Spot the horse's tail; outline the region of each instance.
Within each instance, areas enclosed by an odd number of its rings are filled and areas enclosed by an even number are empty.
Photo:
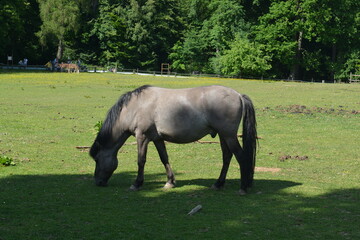
[[[243,133],[242,137],[244,154],[245,160],[243,165],[247,178],[244,182],[245,187],[251,187],[253,182],[255,165],[256,159],[257,139],[256,120],[255,112],[253,104],[250,98],[246,95],[241,95],[242,104],[243,108]]]

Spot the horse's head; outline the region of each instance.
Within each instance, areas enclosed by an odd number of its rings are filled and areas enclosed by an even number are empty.
[[[94,176],[95,180],[95,184],[98,186],[106,186],[109,179],[112,175],[118,165],[117,155],[117,151],[115,151],[112,149],[108,149],[103,146],[96,140],[95,141],[90,150],[90,156],[95,160],[96,164]]]

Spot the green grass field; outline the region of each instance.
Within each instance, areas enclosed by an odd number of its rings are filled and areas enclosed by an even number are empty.
[[[19,73],[0,72],[0,156],[7,156],[13,159],[15,166],[0,166],[0,240],[23,239],[360,239],[360,233],[360,137],[360,85],[254,81],[208,78],[174,78],[115,74]],[[196,143],[183,145],[167,144],[170,161],[177,177],[177,187],[167,191],[161,189],[166,180],[165,171],[158,157],[154,146],[150,144],[145,174],[145,183],[141,191],[131,192],[127,190],[135,178],[137,169],[135,140],[131,137],[118,154],[119,166],[106,188],[95,187],[93,179],[94,163],[86,151],[75,148],[79,146],[90,146],[95,138],[95,124],[104,118],[108,110],[122,94],[144,84],[175,88],[180,88],[216,84],[228,86],[251,97],[256,107],[260,148],[258,152],[257,167],[254,186],[246,196],[239,196],[239,168],[234,158],[230,168],[225,188],[219,192],[209,189],[219,175],[222,164],[220,144],[202,144]],[[187,216],[188,212],[198,204],[203,206],[202,210],[192,216]],[[208,136],[204,140],[217,141]]]

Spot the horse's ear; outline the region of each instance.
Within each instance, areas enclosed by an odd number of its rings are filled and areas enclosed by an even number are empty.
[[[90,152],[89,153],[91,157],[95,159],[95,158],[101,147],[100,143],[96,140],[95,141],[90,149]]]

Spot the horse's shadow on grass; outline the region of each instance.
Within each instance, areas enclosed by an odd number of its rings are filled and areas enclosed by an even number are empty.
[[[255,191],[268,192],[276,192],[286,188],[297,186],[302,184],[291,181],[279,180],[255,179],[253,186],[249,191],[250,193]],[[190,186],[199,187],[204,190],[208,189],[215,190],[211,189],[212,185],[216,182],[216,178],[198,178],[196,179],[181,180],[177,179],[175,188],[178,189],[185,188]],[[136,176],[136,172],[127,172],[125,173],[119,173],[113,175],[109,182],[109,187],[119,187],[125,189],[131,185],[134,180]],[[145,181],[144,186],[140,189],[149,191],[151,190],[155,190],[163,187],[167,178],[163,172],[158,174],[145,174]],[[224,188],[219,191],[235,190],[239,190],[240,186],[240,179],[227,179]],[[182,174],[177,173],[176,176],[181,176]]]
[[[286,233],[272,229],[276,224],[292,232],[293,236],[303,236],[304,231],[310,234],[313,229],[320,229],[329,226],[336,226],[331,234],[340,234],[355,238],[359,231],[351,227],[360,209],[358,202],[359,189],[343,189],[316,196],[301,195],[301,191],[287,190],[298,186],[302,183],[282,180],[255,179],[254,186],[248,195],[239,197],[236,193],[239,188],[239,179],[228,179],[224,190],[218,191],[209,189],[216,179],[201,179],[177,180],[177,188],[169,190],[161,190],[164,183],[164,174],[147,174],[145,183],[141,191],[133,192],[128,190],[136,174],[132,172],[115,173],[107,187],[95,187],[93,176],[89,174],[81,175],[14,175],[0,179],[0,231],[3,239],[137,239],[164,239],[168,238],[179,239],[217,239],[222,237],[224,232],[229,232],[233,235],[251,234],[255,231],[260,239],[267,239],[270,230],[277,232],[279,238],[287,238]],[[187,213],[198,204],[202,204],[203,209],[192,218],[188,218]],[[249,228],[251,222],[257,223]]]

